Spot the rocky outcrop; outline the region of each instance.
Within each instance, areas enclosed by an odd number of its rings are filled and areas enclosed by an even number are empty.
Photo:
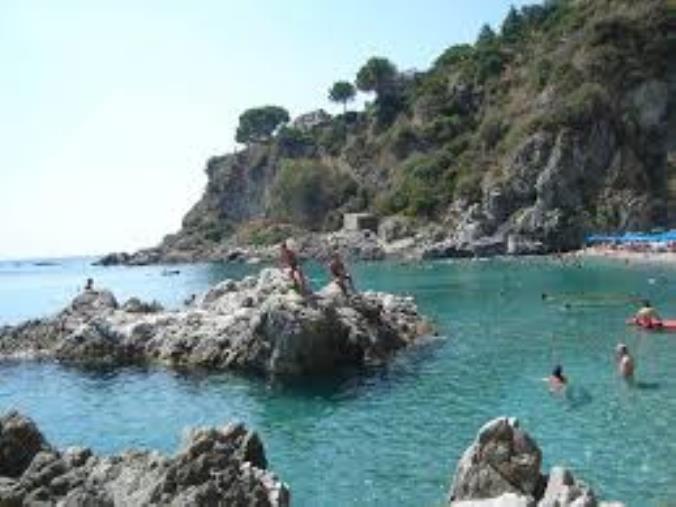
[[[155,248],[141,250],[132,254],[110,254],[96,261],[95,265],[111,266],[118,265],[136,266],[163,263],[177,263],[202,261],[221,262],[275,262],[279,255],[279,244],[259,245],[244,244],[234,240],[197,250],[178,249],[171,243]],[[293,237],[294,247],[301,258],[326,261],[333,252],[338,252],[347,259],[368,261],[383,260],[387,255],[387,243],[381,240],[378,235],[370,231],[341,231],[327,233],[303,233]]]
[[[288,507],[290,500],[289,489],[275,474],[267,470],[267,462],[262,442],[256,433],[237,423],[218,428],[193,429],[181,450],[174,457],[165,457],[155,452],[143,451],[127,451],[119,455],[99,457],[86,448],[70,448],[60,452],[50,446],[32,421],[16,412],[11,412],[0,418],[0,506],[39,505],[58,505],[70,507],[91,505],[117,507],[136,505],[169,506],[203,505],[236,507]]]
[[[489,422],[480,429],[474,442],[464,453],[458,464],[449,495],[450,506],[456,507],[584,507],[609,506],[610,504],[598,501],[593,491],[585,484],[575,479],[569,470],[559,467],[553,467],[548,476],[541,474],[542,454],[534,439],[520,428],[516,420],[502,417]],[[617,506],[622,504],[611,504]]]
[[[313,296],[302,297],[293,288],[287,275],[278,269],[265,269],[256,277],[249,277],[239,282],[227,279],[199,297],[185,309],[166,312],[156,305],[131,300],[120,306],[110,291],[89,289],[76,297],[69,306],[53,318],[29,321],[14,327],[0,328],[0,354],[4,357],[31,358],[53,358],[65,362],[118,364],[142,362],[158,362],[173,366],[241,370],[267,375],[303,375],[329,372],[344,366],[383,362],[395,351],[412,343],[429,329],[411,298],[371,292],[345,297],[333,285]]]
[[[17,478],[27,469],[36,454],[42,451],[50,451],[49,446],[32,421],[15,412],[11,412],[0,418],[0,477]]]
[[[130,263],[132,256],[125,252],[112,252],[96,260],[93,264],[95,265],[106,266],[124,265]]]
[[[474,443],[465,453],[458,464],[451,492],[451,499],[456,500],[480,499],[497,497],[505,493],[512,493],[539,498],[544,490],[544,479],[540,473],[542,457],[540,450],[530,436],[520,430],[515,420],[502,418],[490,422],[481,428]]]
[[[621,148],[618,144],[618,133],[610,120],[600,118],[583,132],[570,129],[562,129],[555,138],[547,132],[536,132],[518,146],[510,161],[505,164],[505,178],[489,184],[479,205],[464,210],[456,222],[452,237],[457,244],[470,243],[477,238],[492,238],[502,253],[517,255],[572,250],[583,244],[585,235],[596,229],[599,215],[617,216],[620,222],[616,226],[622,229],[643,229],[656,222],[663,210],[664,201],[651,196],[651,188],[642,173],[645,169],[638,161],[638,156],[627,146]],[[626,180],[635,180],[631,187],[626,186]]]

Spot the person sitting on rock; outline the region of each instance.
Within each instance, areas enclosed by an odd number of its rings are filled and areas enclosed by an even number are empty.
[[[548,379],[549,385],[551,391],[560,391],[564,389],[567,385],[568,381],[567,377],[563,373],[563,369],[561,365],[556,365]]]
[[[635,364],[633,359],[629,353],[628,348],[625,344],[621,343],[616,346],[616,357],[618,373],[624,378],[628,380],[632,379],[634,375],[635,368]]]
[[[296,291],[303,295],[307,295],[309,292],[306,279],[299,264],[297,254],[283,241],[280,246],[280,256],[282,267],[287,270]]]
[[[638,311],[635,316],[635,320],[637,325],[650,328],[657,327],[661,325],[661,319],[657,312],[651,305],[650,301],[644,300],[642,303],[642,306]]]
[[[356,292],[352,277],[347,270],[339,252],[335,251],[332,255],[328,267],[334,283],[339,287],[344,296],[348,297],[348,285],[351,292]]]

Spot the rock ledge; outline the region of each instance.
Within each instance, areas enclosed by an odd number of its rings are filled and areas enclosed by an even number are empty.
[[[382,293],[368,292],[346,298],[332,284],[312,298],[303,298],[293,290],[288,277],[278,269],[265,269],[256,277],[248,277],[240,282],[225,280],[200,296],[183,310],[165,311],[158,305],[135,300],[119,305],[113,294],[105,290],[89,290],[78,295],[71,304],[53,318],[28,321],[13,327],[0,327],[0,356],[7,358],[51,358],[71,363],[116,364],[158,362],[172,366],[242,370],[265,375],[299,375],[329,373],[342,366],[371,364],[384,361],[395,351],[412,343],[430,329],[411,298]]]

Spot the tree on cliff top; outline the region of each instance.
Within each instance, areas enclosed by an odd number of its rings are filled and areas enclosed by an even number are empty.
[[[329,99],[334,102],[338,103],[342,103],[344,112],[346,111],[346,106],[347,102],[351,101],[355,98],[356,91],[354,87],[350,82],[344,81],[337,81],[332,86],[329,91]]]
[[[240,116],[235,138],[237,142],[247,144],[251,143],[268,141],[279,126],[289,121],[290,118],[287,110],[277,106],[265,106],[246,110]]]
[[[372,91],[376,93],[375,108],[375,113],[379,127],[383,128],[390,124],[401,110],[404,104],[404,99],[402,91],[402,83],[396,67],[388,59],[380,57],[372,57],[367,62],[359,71],[357,75],[356,82],[357,88],[367,92]]]
[[[367,62],[358,72],[356,82],[357,88],[365,92],[374,91],[379,99],[386,95],[392,90],[397,74],[397,68],[388,59],[380,57],[372,57]]]
[[[501,33],[504,39],[510,42],[514,42],[519,36],[523,26],[523,17],[512,4],[508,12],[508,13],[503,21],[501,28]]]
[[[496,34],[489,24],[484,24],[481,28],[477,40],[477,45],[487,45],[493,43],[496,39]]]

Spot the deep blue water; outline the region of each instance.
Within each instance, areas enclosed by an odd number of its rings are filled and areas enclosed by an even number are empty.
[[[422,310],[435,319],[443,336],[398,355],[388,367],[357,373],[348,373],[332,381],[304,381],[294,385],[275,385],[225,374],[183,374],[161,369],[84,370],[45,363],[9,363],[0,365],[0,409],[19,408],[35,419],[51,441],[58,446],[84,444],[106,453],[134,446],[174,452],[186,427],[243,419],[262,434],[271,465],[291,487],[295,506],[442,506],[457,459],[486,420],[499,415],[517,416],[541,445],[547,466],[566,463],[607,498],[622,499],[630,505],[660,505],[676,499],[676,380],[676,334],[651,334],[626,327],[623,320],[635,309],[635,297],[649,296],[664,315],[676,317],[676,267],[626,265],[590,259],[578,267],[550,259],[490,260],[417,264],[365,264],[354,267],[359,287],[414,294]],[[176,307],[188,295],[222,278],[243,276],[252,267],[213,265],[181,266],[179,276],[161,277],[162,267],[126,268],[95,268],[78,259],[47,267],[0,263],[0,322],[49,314],[64,305],[88,276],[113,289],[120,299],[134,294]],[[626,342],[637,359],[637,386],[628,386],[615,376],[612,349],[618,341]],[[566,397],[550,395],[542,381],[556,361],[562,363],[572,384]],[[316,285],[323,279],[316,267],[312,271]],[[543,302],[543,291],[552,296]]]

